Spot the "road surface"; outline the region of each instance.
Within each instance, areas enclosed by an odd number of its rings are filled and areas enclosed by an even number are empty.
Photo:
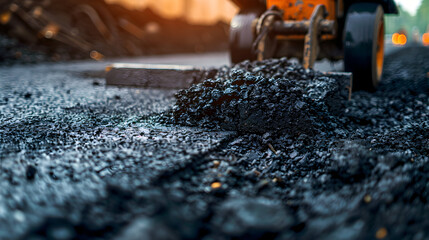
[[[219,66],[227,64],[227,53],[147,57],[136,59],[119,59],[102,62],[83,61],[0,67],[0,239],[138,239],[142,236],[152,239],[253,239],[257,238],[274,239],[300,238],[305,239],[359,239],[366,238],[427,239],[429,226],[428,217],[429,135],[428,48],[409,48],[387,57],[385,79],[377,93],[356,93],[345,109],[345,117],[336,129],[313,135],[290,136],[279,133],[269,133],[262,135],[244,135],[237,132],[179,126],[163,121],[160,114],[174,106],[174,90],[106,87],[101,74],[106,65],[113,62],[131,62],[173,64],[189,64],[199,66]]]

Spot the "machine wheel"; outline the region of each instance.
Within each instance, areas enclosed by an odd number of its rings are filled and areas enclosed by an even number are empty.
[[[252,28],[253,21],[259,17],[259,14],[253,11],[248,11],[246,12],[241,12],[234,17],[231,22],[230,27],[229,45],[230,49],[230,59],[233,64],[246,60],[256,60],[257,55],[253,53],[252,48],[253,43],[255,39],[255,35],[253,27]]]
[[[357,3],[350,6],[346,17],[344,33],[344,59],[345,71],[353,73],[353,90],[360,90],[375,91],[377,86],[381,79],[383,69],[384,53],[384,11],[380,4],[373,3]]]

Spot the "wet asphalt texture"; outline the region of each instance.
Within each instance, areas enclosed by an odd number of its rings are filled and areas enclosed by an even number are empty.
[[[386,57],[384,79],[376,93],[355,92],[351,101],[342,103],[344,108],[335,113],[325,106],[330,84],[310,84],[321,80],[312,78],[321,74],[294,71],[301,68],[284,60],[255,64],[266,70],[253,71],[255,66],[245,62],[238,71],[222,68],[216,77],[192,88],[200,91],[185,90],[175,95],[175,91],[106,87],[102,78],[80,74],[81,68],[74,68],[66,64],[42,64],[26,66],[0,67],[0,239],[286,239],[429,239],[429,61],[429,48],[413,47],[398,51]],[[233,121],[245,119],[233,114],[237,107],[249,103],[253,104],[248,108],[261,111],[250,129]],[[298,120],[303,120],[303,125],[278,126],[272,117],[296,114]],[[243,97],[252,90],[237,88],[247,81],[232,84],[237,78],[258,80],[245,85],[259,90],[248,98]],[[207,95],[213,87],[220,91],[215,95],[222,101],[208,102],[215,96]],[[320,94],[316,99],[306,96],[307,89]],[[285,99],[280,108],[272,102]],[[188,105],[180,103],[195,98]],[[294,86],[291,81],[304,82]],[[223,87],[218,82],[228,82]],[[279,65],[287,68],[279,71]],[[267,97],[277,93],[274,98]]]

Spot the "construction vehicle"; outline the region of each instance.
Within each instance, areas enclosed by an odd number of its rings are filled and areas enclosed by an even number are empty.
[[[365,1],[359,0],[232,0],[240,9],[239,13],[232,19],[230,30],[230,55],[232,64],[245,60],[260,60],[284,56],[301,60],[304,68],[313,68],[316,60],[326,58],[332,61],[344,59],[344,71],[353,73],[353,89],[374,91],[381,79],[383,67],[384,49],[384,14],[398,14],[398,10],[394,0],[369,0]]]

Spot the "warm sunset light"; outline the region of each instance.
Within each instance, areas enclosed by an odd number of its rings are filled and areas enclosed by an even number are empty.
[[[143,9],[149,7],[153,9],[158,13],[168,18],[185,17],[189,22],[211,24],[220,20],[228,23],[238,10],[236,6],[230,0],[218,0],[214,1],[200,0],[146,0],[142,1],[136,0],[105,0],[109,3],[119,3],[131,9]]]
[[[0,239],[39,239],[156,240],[175,239],[347,239],[352,240],[429,239],[429,0],[0,0]]]

